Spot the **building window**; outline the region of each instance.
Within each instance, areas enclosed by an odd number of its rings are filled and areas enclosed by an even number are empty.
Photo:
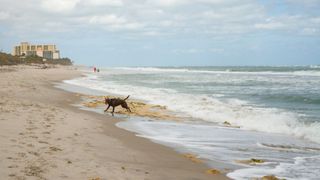
[[[43,51],[43,57],[47,59],[53,59],[53,52],[51,51]]]
[[[44,45],[44,50],[48,50],[48,45]]]

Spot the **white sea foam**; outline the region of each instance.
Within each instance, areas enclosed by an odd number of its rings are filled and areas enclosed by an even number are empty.
[[[278,178],[282,178],[290,180],[308,180],[315,179],[313,180],[319,179],[320,170],[319,166],[320,162],[320,156],[313,156],[309,157],[299,157],[293,158],[296,160],[292,163],[280,163],[275,167],[265,167],[267,166],[259,167],[252,167],[244,169],[240,169],[233,172],[227,174],[227,176],[233,179],[241,180],[245,180],[255,178],[260,178],[266,175],[277,175]]]
[[[287,136],[276,134],[265,133],[253,131],[249,131],[209,125],[209,124],[182,123],[163,121],[147,121],[133,118],[128,121],[118,122],[117,126],[128,130],[136,132],[141,136],[162,144],[167,145],[183,152],[198,154],[200,158],[209,159],[209,166],[211,160],[214,162],[226,162],[233,165],[237,165],[236,170],[228,174],[229,177],[236,179],[251,179],[255,177],[260,177],[273,174],[279,177],[287,178],[294,177],[314,178],[319,170],[318,164],[320,160],[319,156],[315,156],[319,151],[320,146],[318,144],[307,142]],[[264,159],[267,162],[254,166],[242,164],[236,164],[237,160],[246,160],[252,158]],[[297,158],[297,156],[304,156],[307,158]],[[310,174],[303,174],[310,172]]]
[[[270,71],[232,71],[228,69],[224,70],[193,70],[185,68],[165,68],[145,67],[115,67],[117,68],[107,69],[110,70],[122,70],[121,73],[129,73],[133,72],[140,73],[190,73],[214,74],[249,74],[253,75],[257,74],[258,75],[273,75],[302,76],[320,76],[320,71],[312,70],[301,70],[284,72]]]
[[[129,67],[115,67],[117,68],[112,68],[114,69],[130,71],[148,72],[187,72],[191,71],[185,68],[174,69],[172,68],[162,68],[146,67],[137,67],[133,68]]]
[[[315,69],[320,68],[320,65],[310,65],[310,68],[317,68]]]
[[[167,106],[169,110],[194,118],[203,120],[209,122],[222,123],[226,121],[230,122],[232,125],[239,126],[243,129],[274,133],[278,133],[285,134],[307,139],[316,142],[320,143],[320,123],[315,122],[315,123],[308,124],[298,121],[299,116],[297,114],[274,108],[262,108],[251,106],[248,102],[232,98],[221,100],[217,99],[215,95],[210,96],[206,95],[197,95],[180,93],[172,89],[158,88],[153,88],[120,84],[110,81],[101,81],[97,75],[89,75],[86,77],[65,81],[67,83],[76,85],[125,96],[129,94],[134,98],[141,99],[153,104],[157,104]]]
[[[285,151],[300,152],[304,152],[308,151],[315,152],[320,152],[320,148],[315,147],[303,146],[299,145],[301,146],[293,145],[288,145],[280,144],[282,145],[275,144],[259,143],[257,143],[258,148],[259,147],[268,148],[281,151]]]

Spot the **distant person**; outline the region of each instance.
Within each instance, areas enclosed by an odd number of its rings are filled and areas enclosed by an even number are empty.
[[[96,68],[95,66],[93,69],[93,70],[95,73],[97,69]]]
[[[97,72],[100,72],[99,68],[98,70],[97,68]]]

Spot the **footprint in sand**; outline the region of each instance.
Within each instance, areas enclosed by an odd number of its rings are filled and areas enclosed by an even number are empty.
[[[24,171],[25,175],[27,176],[31,176],[40,177],[40,174],[43,173],[43,170],[38,166],[31,165],[31,166],[26,167]]]
[[[55,164],[50,165],[51,168],[57,168],[59,167]]]
[[[61,151],[63,150],[57,147],[52,146],[48,148],[52,151]]]
[[[40,154],[36,152],[32,151],[29,151],[28,153],[38,157],[39,155],[40,157]]]
[[[29,125],[30,124],[35,124],[31,121],[27,121]]]
[[[17,175],[15,174],[10,174],[7,176],[11,177],[15,177]]]
[[[20,166],[16,165],[9,165],[8,168],[18,168]]]
[[[26,157],[26,153],[20,152],[16,154],[20,157]]]
[[[72,164],[72,161],[68,160],[67,161],[68,164]]]
[[[34,147],[34,145],[32,144],[27,144],[27,147]]]
[[[29,137],[34,139],[38,139],[38,137],[33,135],[29,136]]]
[[[45,144],[50,144],[48,142],[44,141],[40,141],[42,140],[38,141],[38,143]]]
[[[30,127],[26,128],[28,131],[32,131],[38,129],[37,127]]]

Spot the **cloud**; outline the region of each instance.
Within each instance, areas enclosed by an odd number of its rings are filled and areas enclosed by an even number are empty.
[[[318,6],[320,5],[320,1],[318,0],[285,0],[289,3],[290,3],[294,4],[307,6],[311,7]]]
[[[71,13],[75,11],[87,9],[86,8],[104,7],[108,6],[113,7],[122,6],[123,4],[122,0],[44,0],[40,1],[40,8],[48,12],[59,13]]]
[[[204,52],[204,50],[195,48],[191,48],[187,49],[174,49],[172,52],[176,54],[195,54]]]
[[[0,20],[5,20],[9,19],[10,15],[8,12],[0,12]]]
[[[79,4],[79,0],[44,0],[40,2],[41,6],[39,7],[49,12],[57,12],[59,13],[68,12],[73,11],[78,2]]]
[[[244,0],[240,1],[234,0],[89,0],[30,0],[30,3],[15,3],[9,0],[1,0],[0,15],[0,23],[4,23],[10,28],[17,33],[24,33],[40,31],[45,32],[88,31],[106,31],[110,33],[119,33],[122,37],[126,36],[130,37],[135,36],[179,36],[183,37],[188,36],[198,36],[214,38],[220,36],[228,36],[245,34],[250,33],[268,32],[273,33],[277,32],[294,33],[301,35],[319,35],[320,21],[320,14],[310,13],[306,10],[297,11],[293,9],[291,14],[289,9],[281,13],[273,14],[267,6],[259,1],[251,0]],[[319,4],[319,0],[300,1],[296,0],[286,0],[285,2],[295,7],[304,4],[304,6]]]
[[[222,48],[211,48],[207,49],[195,48],[187,48],[185,49],[176,49],[172,50],[173,53],[178,54],[192,54],[207,53],[207,52],[212,53],[221,53],[225,50]]]
[[[136,22],[128,20],[127,18],[118,16],[114,14],[106,14],[104,15],[87,17],[83,19],[82,18],[83,23],[89,22],[90,24],[95,25],[104,29],[112,31],[123,30],[138,30],[144,27],[145,26],[141,23]]]
[[[165,7],[174,6],[181,5],[185,3],[187,3],[187,1],[177,0],[150,0],[147,2],[153,5],[160,6],[167,6]]]
[[[96,16],[92,16],[89,20],[90,23],[97,24],[121,24],[126,23],[127,20],[126,19],[122,17],[118,17],[117,15],[111,14],[106,14],[108,15]]]
[[[267,30],[273,30],[289,32],[291,33],[303,35],[319,35],[320,23],[320,16],[318,17],[300,16],[295,15],[291,16],[282,16],[270,18],[265,20],[264,22],[255,24],[254,27],[258,29]]]
[[[281,23],[283,22],[278,22],[271,21],[263,23],[258,23],[254,25],[255,28],[260,29],[266,29],[270,30],[279,29],[285,28],[285,24]]]
[[[83,5],[98,6],[123,6],[123,1],[121,0],[83,0],[81,3],[85,4]]]
[[[213,48],[209,49],[209,52],[216,53],[220,53],[224,52],[224,49],[222,48]]]
[[[189,5],[206,5],[204,6],[211,5],[230,5],[234,4],[235,5],[239,4],[239,1],[235,0],[147,0],[147,3],[152,5],[166,7],[173,7]],[[243,3],[252,2],[251,0],[242,0],[240,4]]]
[[[305,28],[303,29],[302,30],[302,34],[309,35],[319,34],[319,29],[313,28]]]

